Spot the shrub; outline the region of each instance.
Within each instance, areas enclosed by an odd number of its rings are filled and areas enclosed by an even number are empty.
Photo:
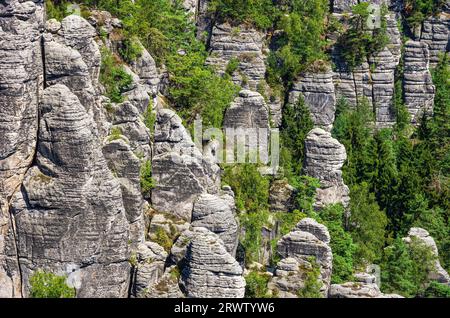
[[[66,276],[58,276],[50,272],[38,271],[31,276],[30,281],[30,287],[31,285],[30,294],[30,298],[75,298],[75,289],[70,287],[66,283]]]
[[[270,279],[269,275],[255,271],[251,271],[245,278],[246,282],[245,293],[245,298],[268,298],[268,283]]]
[[[116,57],[107,49],[103,47],[102,52],[102,60],[100,74],[100,81],[105,88],[106,92],[106,96],[110,98],[111,101],[115,103],[120,103],[124,101],[122,94],[132,83],[132,76],[125,71],[124,67],[120,64],[120,60]]]
[[[158,244],[162,247],[163,247],[166,252],[170,252],[171,248],[172,248],[173,242],[172,240],[163,228],[159,227],[158,227],[155,232],[152,241],[156,242]]]
[[[140,179],[141,189],[142,193],[146,194],[146,195],[150,193],[150,192],[155,186],[155,181],[152,177],[152,169],[151,162],[152,161],[148,160],[141,166]]]
[[[450,287],[444,284],[434,281],[432,281],[424,293],[424,297],[431,298],[450,298]]]
[[[323,284],[321,280],[321,276],[320,267],[317,263],[313,256],[309,261],[313,268],[306,269],[306,275],[304,281],[304,287],[297,291],[297,296],[300,298],[323,298],[323,294],[319,291],[321,290]]]

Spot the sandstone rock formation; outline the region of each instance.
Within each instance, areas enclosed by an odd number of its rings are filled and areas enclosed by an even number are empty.
[[[291,212],[295,207],[295,200],[296,192],[295,188],[288,184],[287,180],[275,180],[271,185],[269,193],[269,197],[270,211],[273,212]]]
[[[0,297],[21,297],[20,276],[20,271],[17,263],[14,233],[14,222],[8,211],[10,198],[19,188],[25,174],[33,159],[35,148],[37,132],[38,104],[43,88],[43,67],[40,38],[44,22],[43,1],[27,1],[12,0],[0,2],[0,167],[0,287]]]
[[[332,284],[330,287],[329,298],[403,298],[402,296],[395,294],[383,294],[379,288],[376,284],[355,282],[349,282],[342,284]]]
[[[132,292],[134,296],[139,297],[144,296],[148,291],[148,289],[157,284],[161,279],[164,273],[165,267],[165,262],[167,258],[167,254],[161,246],[153,242],[146,242],[138,245],[137,253],[134,260],[135,264],[133,286]]]
[[[289,272],[294,272],[298,277],[302,277],[302,266],[304,273],[304,268],[308,266],[307,263],[314,261],[320,266],[322,285],[321,290],[326,297],[330,285],[332,268],[332,261],[333,257],[331,249],[329,245],[330,237],[327,229],[325,226],[310,218],[305,218],[298,223],[295,229],[280,239],[277,244],[277,251],[283,259],[290,258],[295,259],[297,263],[290,260],[279,264],[282,278],[284,273],[288,269],[284,268],[289,264]],[[294,295],[297,293],[297,290],[288,290],[288,292]],[[293,285],[297,288],[301,283],[296,283]]]
[[[435,269],[430,274],[429,280],[435,280],[441,283],[450,284],[450,276],[441,265],[438,257],[439,255],[437,246],[434,240],[425,229],[412,227],[408,233],[408,236],[404,238],[404,242],[410,243],[414,238],[419,240],[431,249],[432,252],[437,258],[435,262]]]
[[[430,59],[430,66],[434,68],[439,60],[439,53],[448,52],[449,50],[450,24],[450,5],[447,1],[447,3],[444,7],[443,11],[436,16],[432,16],[426,19],[423,23],[422,29],[421,31],[420,42],[428,44]]]
[[[243,271],[235,259],[227,252],[221,239],[215,234],[203,228],[192,240],[188,247],[186,255],[186,266],[182,272],[182,285],[187,297],[196,298],[210,298],[212,297],[243,298],[245,290],[245,281],[242,275]]]
[[[263,53],[264,45],[264,34],[246,25],[232,26],[227,23],[213,26],[210,42],[210,56],[207,60],[208,64],[214,66],[221,75],[225,72],[230,61],[234,60],[239,63],[237,69],[232,73],[233,79],[235,83],[251,90],[256,91],[258,86],[264,82],[266,69],[265,62],[265,57]]]
[[[202,194],[194,204],[192,216],[192,227],[203,227],[218,235],[222,240],[228,253],[229,253],[233,256],[235,255],[238,242],[238,232],[239,226],[235,214],[226,201],[216,195]]]
[[[313,73],[304,73],[294,84],[289,97],[289,102],[293,104],[297,103],[301,93],[305,103],[309,108],[315,126],[323,128],[326,130],[331,130],[335,117],[336,105],[335,88],[333,82],[333,73],[330,68],[327,72]]]
[[[180,218],[190,221],[194,202],[202,193],[209,193],[213,194],[219,192],[219,174],[220,168],[204,159],[200,151],[192,141],[191,137],[183,126],[180,119],[174,112],[167,109],[158,110],[154,139],[154,155],[152,163],[153,172],[153,176],[156,182],[156,186],[152,193],[152,203],[155,208],[162,212],[169,212]]]
[[[39,108],[40,118],[36,160],[36,164],[27,171],[21,190],[13,197],[12,210],[16,222],[18,253],[25,293],[27,294],[30,275],[36,270],[41,269],[70,274],[75,268],[79,276],[76,286],[78,297],[123,297],[127,295],[129,281],[128,246],[129,230],[119,182],[113,176],[107,166],[97,139],[93,133],[94,123],[76,96],[65,86],[58,84],[45,89]]]
[[[405,105],[411,115],[411,119],[414,124],[418,124],[423,113],[431,114],[433,110],[435,88],[432,82],[432,78],[429,69],[429,52],[427,44],[410,40],[405,44],[404,61],[404,81],[403,85],[404,89],[404,93]]]
[[[322,186],[317,190],[316,203],[316,207],[320,208],[330,204],[342,203],[346,207],[349,202],[349,189],[344,183],[341,169],[347,157],[345,147],[332,137],[330,133],[318,128],[314,128],[308,135],[305,141],[305,147],[306,151],[305,160],[305,170],[306,174],[319,180]]]

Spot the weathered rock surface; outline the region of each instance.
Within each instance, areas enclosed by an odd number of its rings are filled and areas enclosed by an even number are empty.
[[[350,12],[352,7],[358,3],[358,0],[335,0],[332,2],[333,8],[333,12],[338,13],[346,12]]]
[[[419,240],[431,249],[432,252],[437,258],[435,262],[435,269],[431,272],[429,276],[430,280],[435,280],[441,283],[450,284],[450,276],[441,265],[439,259],[438,249],[436,244],[434,240],[425,229],[420,228],[416,228],[412,227],[408,233],[408,236],[404,238],[404,242],[410,243],[414,238]]]
[[[129,141],[131,150],[142,160],[150,160],[152,155],[151,144],[151,139],[150,132],[143,122],[140,110],[132,103],[127,101],[114,107],[114,111],[112,123],[116,128],[120,129],[122,135],[126,137]]]
[[[130,268],[128,263],[129,253],[128,248],[129,230],[119,182],[112,175],[101,152],[101,148],[93,132],[94,123],[76,96],[65,86],[57,84],[46,89],[39,107],[40,114],[36,164],[28,170],[20,192],[15,195],[11,209],[16,221],[18,253],[25,293],[28,293],[30,275],[37,269],[49,270],[55,273],[67,273],[76,277],[75,285],[78,297],[126,297],[128,290]]]
[[[395,84],[394,79],[395,70],[399,62],[401,53],[401,36],[398,27],[395,13],[390,13],[386,15],[387,29],[387,34],[389,38],[389,42],[386,47],[368,61],[365,61],[351,72],[341,59],[338,46],[334,48],[332,56],[334,62],[337,68],[334,74],[334,80],[337,99],[344,98],[349,102],[349,104],[354,106],[366,99],[375,111],[375,121],[378,128],[391,127],[395,122],[395,112],[393,108],[394,88]]]
[[[190,221],[194,202],[201,194],[206,193],[216,194],[219,190],[219,175],[220,169],[216,164],[212,164],[203,157],[200,151],[193,142],[190,136],[182,124],[181,120],[173,111],[166,109],[162,109],[157,112],[157,119],[154,138],[154,155],[152,165],[153,170],[152,174],[156,182],[156,186],[152,193],[152,201],[154,208],[162,212],[166,212],[171,213],[180,218]]]
[[[259,93],[248,90],[242,90],[227,110],[224,119],[224,127],[237,128],[269,128],[269,114],[268,109],[263,97]]]
[[[239,228],[237,220],[233,210],[232,210],[227,202],[218,196],[207,194],[202,194],[195,203],[194,206],[192,216],[192,227],[203,227],[218,235],[222,240],[228,253],[229,253],[233,256],[235,255],[238,241],[238,230]]]
[[[132,292],[135,297],[140,297],[145,295],[149,288],[157,284],[164,274],[165,266],[165,262],[167,258],[167,254],[161,246],[153,242],[147,242],[139,244],[135,259],[136,265],[135,263],[134,273],[133,288]]]
[[[305,282],[306,276],[308,272],[311,268],[311,264],[309,262],[296,259],[296,258],[289,257],[281,260],[277,265],[275,270],[274,275],[271,279],[268,284],[268,289],[279,298],[296,298],[298,297],[297,293],[303,288],[305,287]]]
[[[344,183],[341,169],[347,157],[345,147],[332,137],[330,133],[318,128],[314,128],[308,135],[305,141],[306,156],[305,157],[305,170],[306,174],[319,180],[322,186],[317,190],[316,203],[316,207],[320,208],[330,204],[342,203],[346,207],[349,202],[349,189]]]
[[[433,110],[435,88],[432,82],[432,77],[429,70],[429,52],[427,44],[410,40],[405,44],[404,61],[404,75],[403,84],[405,105],[411,116],[411,119],[414,124],[418,124],[423,113],[431,114]]]
[[[384,294],[380,291],[379,287],[375,284],[367,283],[352,282],[348,282],[343,284],[332,284],[330,287],[329,298],[403,298],[402,296],[395,294]]]
[[[288,184],[287,180],[275,180],[271,185],[269,193],[269,197],[270,211],[273,212],[291,212],[295,207],[295,199],[296,193],[295,188]]]
[[[0,297],[21,297],[20,274],[17,262],[13,223],[8,210],[10,197],[17,191],[34,156],[37,131],[38,102],[43,89],[43,66],[40,41],[44,20],[43,1],[28,1],[11,0],[0,2],[0,166]]]
[[[107,143],[102,150],[108,166],[120,183],[123,200],[123,204],[125,209],[128,222],[130,225],[130,236],[129,240],[134,246],[138,243],[144,242],[144,219],[143,215],[144,203],[141,192],[140,181],[140,161],[133,152],[128,144],[123,139],[118,139]]]
[[[439,53],[446,52],[450,50],[449,46],[450,28],[450,6],[448,2],[446,6],[444,6],[444,10],[436,16],[428,17],[423,23],[421,33],[420,42],[426,43],[428,45],[430,58],[430,66],[434,68],[439,60]]]
[[[332,261],[333,257],[331,249],[329,245],[330,237],[327,228],[310,218],[305,218],[299,222],[294,230],[281,238],[277,244],[277,252],[284,258],[292,258],[297,260],[298,264],[294,266],[305,265],[305,262],[311,262],[311,257],[315,258],[315,260],[320,267],[321,279],[323,284],[321,290],[326,297],[331,280],[332,266]],[[298,271],[295,268],[291,270]]]
[[[238,60],[239,64],[236,71],[233,72],[232,76],[235,83],[249,89],[256,91],[259,84],[264,83],[266,69],[265,62],[265,57],[263,53],[264,45],[264,34],[248,26],[242,25],[234,27],[227,23],[213,26],[210,42],[210,56],[207,60],[207,64],[214,66],[220,74],[224,74],[228,64],[232,59]]]
[[[182,285],[187,297],[194,298],[210,298],[214,297],[225,298],[243,298],[245,291],[245,281],[242,275],[243,271],[236,260],[227,252],[221,239],[215,234],[205,229],[201,229],[189,244],[186,255],[186,265],[182,271]]]
[[[293,104],[297,103],[300,95],[302,95],[305,103],[309,108],[315,126],[324,128],[326,130],[331,130],[335,117],[336,106],[335,87],[333,83],[333,73],[330,68],[327,72],[315,73],[303,73],[300,77],[294,84],[289,97],[289,102]]]

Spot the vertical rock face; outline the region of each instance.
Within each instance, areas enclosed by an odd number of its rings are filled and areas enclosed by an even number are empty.
[[[188,247],[187,252],[185,257],[186,265],[182,272],[182,283],[187,297],[196,298],[212,298],[216,297],[223,298],[243,298],[245,291],[245,281],[242,275],[243,271],[236,260],[227,252],[221,239],[215,234],[203,228],[194,238]]]
[[[414,41],[409,41],[405,44],[404,61],[404,94],[405,104],[411,116],[412,122],[416,124],[419,122],[423,113],[431,114],[433,109],[435,88],[432,82],[432,77],[429,70],[429,52],[427,44]]]
[[[450,284],[450,276],[441,265],[438,256],[438,249],[434,240],[425,229],[419,228],[411,228],[409,232],[408,231],[408,236],[403,239],[405,242],[410,243],[412,240],[414,238],[419,240],[431,249],[432,252],[437,258],[435,262],[435,269],[430,274],[430,280],[435,280],[441,283],[446,284]]]
[[[120,184],[123,198],[123,204],[126,212],[127,220],[130,225],[130,236],[129,240],[133,246],[144,241],[144,228],[143,207],[144,203],[142,197],[140,183],[140,161],[132,151],[127,143],[124,140],[120,139],[109,142],[105,145],[102,150],[110,171],[114,173]]]
[[[291,260],[287,263],[291,264],[289,272],[299,273],[298,266],[305,267],[311,266],[312,256],[320,267],[322,286],[321,290],[325,296],[328,294],[328,289],[330,285],[332,269],[332,261],[333,257],[331,249],[329,245],[330,237],[328,230],[325,226],[310,218],[305,218],[299,222],[294,230],[281,238],[277,244],[277,251],[284,259],[291,258],[296,260],[297,264]],[[277,270],[286,271],[286,261],[278,265]],[[297,290],[288,290],[289,293],[296,295],[299,285],[295,285]],[[300,269],[300,277],[303,275]]]
[[[286,180],[275,180],[271,185],[269,193],[269,197],[270,211],[273,212],[291,212],[295,208],[296,204],[295,200],[297,191],[294,187],[290,185]]]
[[[434,68],[439,60],[439,53],[449,51],[450,21],[450,5],[447,1],[447,5],[444,6],[444,12],[441,12],[439,15],[429,18],[424,21],[421,34],[420,41],[427,44],[429,48],[430,60],[430,66]]]
[[[202,193],[217,193],[219,190],[219,185],[220,181],[219,176],[220,169],[216,164],[212,164],[203,157],[199,149],[197,149],[191,138],[186,130],[183,126],[181,120],[173,111],[166,109],[158,110],[154,139],[154,149],[155,153],[152,161],[153,175],[156,182],[156,186],[152,193],[152,203],[154,208],[162,212],[167,212],[185,220],[190,221],[194,202]]]
[[[332,137],[330,133],[318,128],[314,128],[308,135],[305,141],[306,154],[305,163],[305,171],[307,175],[319,179],[321,186],[317,191],[316,202],[316,207],[320,208],[330,204],[342,203],[346,207],[349,202],[349,189],[344,183],[341,169],[347,157],[345,147]]]
[[[332,2],[333,8],[333,12],[338,13],[348,12],[351,11],[351,7],[357,4],[358,2],[358,0],[335,0],[333,1]]]
[[[224,127],[237,128],[269,128],[269,114],[268,109],[263,97],[259,93],[248,90],[242,90],[227,110],[224,119]]]
[[[226,23],[214,26],[212,31],[210,43],[210,56],[207,60],[207,64],[215,66],[219,73],[223,74],[227,68],[228,63],[234,58],[238,63],[238,67],[232,74],[234,82],[246,88],[256,91],[259,84],[264,81],[266,69],[265,64],[265,57],[263,53],[264,34],[250,27],[243,25],[234,27]]]
[[[42,269],[57,273],[66,273],[72,275],[78,297],[126,297],[129,280],[128,247],[129,231],[119,183],[108,169],[99,144],[92,131],[94,124],[77,98],[67,87],[59,84],[45,89],[39,108],[40,114],[36,164],[28,170],[20,192],[15,195],[11,208],[16,222],[18,251],[25,294],[28,292],[30,275],[37,269]]]
[[[333,54],[333,60],[337,68],[334,77],[337,98],[344,98],[348,101],[350,105],[357,105],[365,98],[373,108],[377,127],[391,127],[395,122],[395,113],[393,107],[394,89],[395,85],[394,76],[395,70],[399,62],[401,54],[401,36],[397,25],[397,21],[394,13],[391,13],[386,16],[387,29],[386,31],[389,38],[389,42],[387,46],[375,56],[369,60],[364,62],[352,71],[350,71],[340,57],[338,48],[335,48]]]
[[[305,73],[295,82],[289,97],[289,102],[293,104],[297,103],[300,93],[304,99],[305,103],[309,108],[314,123],[317,127],[321,127],[327,130],[331,130],[335,117],[336,104],[335,89],[333,82],[333,73],[330,68],[327,72],[317,73]]]
[[[0,145],[0,289],[0,297],[20,297],[20,274],[17,263],[13,224],[8,211],[9,201],[12,195],[18,188],[34,156],[37,131],[37,111],[39,99],[43,88],[43,66],[41,52],[41,34],[44,20],[43,1],[27,1],[11,0],[0,2]]]
[[[221,198],[215,195],[203,194],[197,200],[194,205],[192,216],[192,227],[203,227],[218,235],[222,240],[228,253],[229,253],[233,256],[235,255],[238,242],[238,224],[234,212],[227,202]]]

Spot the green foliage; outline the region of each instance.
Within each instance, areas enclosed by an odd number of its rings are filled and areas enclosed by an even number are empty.
[[[352,15],[349,22],[350,26],[346,32],[340,36],[337,44],[341,55],[349,68],[352,69],[360,65],[369,57],[382,50],[389,42],[389,38],[387,35],[387,24],[385,16],[387,12],[387,8],[383,5],[381,12],[381,26],[373,30],[369,30],[367,22],[370,14],[369,8],[370,2],[362,2],[352,7]]]
[[[279,212],[276,214],[276,218],[279,222],[280,226],[279,230],[280,236],[287,234],[294,229],[294,228],[298,222],[307,217],[307,215],[299,210],[295,210],[291,212]]]
[[[141,167],[140,176],[141,191],[145,194],[149,194],[151,190],[155,187],[155,181],[152,177],[152,171],[151,160],[147,160]]]
[[[66,276],[58,276],[50,272],[38,271],[31,276],[30,281],[30,287],[31,285],[30,294],[30,298],[75,298],[75,289],[70,287],[66,283]]]
[[[110,136],[109,134],[108,141],[110,142],[116,140],[121,139],[122,135],[122,131],[120,127],[116,126],[113,126],[111,129]]]
[[[450,298],[450,287],[444,284],[434,281],[432,281],[427,288],[424,293],[424,297],[429,298]]]
[[[249,163],[226,167],[222,178],[223,183],[227,184],[234,190],[237,209],[242,212],[249,212],[249,213],[262,211],[268,209],[269,189],[269,181],[267,177],[261,176],[256,165]]]
[[[407,22],[410,27],[414,27],[420,25],[427,18],[440,12],[442,8],[445,3],[445,0],[405,0],[403,3],[403,9]]]
[[[156,120],[156,113],[157,112],[153,111],[152,103],[150,103],[150,104],[147,108],[146,112],[144,114],[144,122],[145,126],[149,129],[152,136],[154,132]]]
[[[240,63],[239,59],[235,57],[233,57],[228,63],[225,71],[227,74],[231,76],[238,68]]]
[[[130,63],[134,61],[142,55],[143,49],[139,42],[138,42],[136,37],[129,37],[131,38],[126,38],[122,41],[121,46],[119,49],[119,52],[121,56],[125,62]]]
[[[268,288],[267,286],[270,279],[270,275],[256,271],[252,271],[247,275],[245,277],[246,282],[245,293],[245,298],[268,298]]]
[[[282,30],[281,35],[274,38],[273,45],[277,49],[271,53],[268,59],[268,81],[269,85],[274,86],[280,83],[290,83],[301,72],[308,68],[314,61],[327,59],[324,53],[325,45],[326,19],[329,4],[327,0],[306,1],[300,0],[292,0],[288,2],[286,13],[284,12],[277,23],[277,29]]]
[[[241,243],[245,250],[246,263],[250,264],[255,261],[260,262],[262,261],[261,252],[261,248],[266,244],[271,244],[263,240],[262,233],[262,229],[269,225],[269,212],[266,210],[262,210],[260,211],[241,213],[239,216],[240,224],[245,230],[245,234],[241,239]]]
[[[158,227],[153,235],[152,240],[152,241],[157,243],[162,247],[163,247],[165,251],[169,253],[171,249],[173,244],[173,240],[170,238],[168,234],[163,228],[159,227]]]
[[[209,10],[215,18],[217,20],[221,22],[229,22],[237,25],[242,24],[252,24],[258,28],[265,29],[271,27],[277,12],[276,8],[272,0],[248,0],[244,1],[240,0],[211,0],[209,4]]]
[[[105,88],[106,92],[106,96],[110,98],[111,101],[115,103],[120,103],[124,101],[122,94],[132,83],[132,79],[131,75],[126,72],[122,64],[120,64],[120,60],[111,53],[110,51],[103,47],[102,52],[102,60],[100,72],[100,81]]]
[[[45,0],[45,5],[46,9],[47,19],[55,19],[59,21],[60,21],[65,17],[67,16],[67,4],[69,4],[65,1],[59,1]]]
[[[385,230],[387,223],[387,218],[384,212],[381,211],[375,199],[375,195],[369,192],[368,183],[363,183],[359,185],[354,185],[351,189],[351,195],[350,208],[351,214],[349,222],[349,230],[356,246],[355,259],[360,264],[370,264],[381,259],[382,255],[382,250],[385,243]]]
[[[381,269],[381,279],[383,292],[393,293],[397,293],[407,297],[414,297],[421,294],[428,281],[429,274],[434,268],[435,257],[431,249],[418,239],[414,238],[408,245],[402,239],[397,238],[392,245],[385,249],[385,254]]]
[[[309,109],[305,104],[303,99],[300,95],[298,102],[293,105],[288,103],[283,109],[282,123],[281,130],[281,156],[280,161],[285,175],[292,184],[293,178],[300,175],[302,170],[305,152],[304,147],[306,137],[309,132],[314,126]]]
[[[313,268],[305,269],[306,273],[304,281],[304,287],[297,291],[297,296],[300,298],[323,298],[323,294],[320,291],[322,285],[320,267],[314,258],[309,261],[312,267]]]
[[[353,260],[356,248],[354,243],[350,234],[344,230],[344,208],[340,203],[335,205],[331,205],[326,207],[319,212],[319,221],[328,227],[331,238],[330,246],[333,253],[333,271],[331,279],[332,283],[342,283],[351,280],[353,272]]]

